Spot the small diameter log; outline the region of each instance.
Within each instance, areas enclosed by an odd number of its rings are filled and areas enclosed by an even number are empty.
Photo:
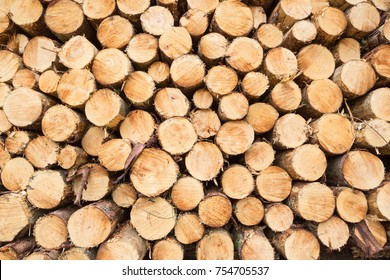
[[[128,110],[128,106],[124,100],[115,92],[109,89],[102,89],[93,93],[92,95],[86,103],[85,108],[85,114],[88,120],[92,123],[97,126],[107,127],[109,129],[113,129],[117,128],[122,120],[126,117]]]
[[[54,71],[52,70],[48,70],[44,72],[39,76],[38,85],[40,91],[49,95],[57,97],[57,89],[61,76]]]
[[[354,142],[355,138],[355,132],[352,123],[345,116],[337,114],[325,114],[315,121],[310,124],[312,130],[312,134],[310,138],[310,142],[313,143],[318,144],[321,149],[327,154],[332,155],[337,155],[345,153],[350,150]]]
[[[218,228],[223,226],[227,224],[230,219],[232,215],[232,206],[231,202],[228,197],[224,194],[220,192],[216,191],[209,191],[199,204],[198,209],[199,218],[204,225],[214,228]]]
[[[254,21],[254,25],[253,27],[255,30],[259,28],[261,25],[266,23],[267,21],[267,15],[264,9],[266,7],[258,6],[249,6],[250,9],[252,13]]]
[[[332,80],[339,86],[343,93],[344,97],[350,100],[361,96],[365,94],[375,85],[377,76],[374,70],[370,64],[364,60],[351,60],[338,67],[335,71],[333,75]]]
[[[101,245],[100,245],[96,256],[96,260],[141,260],[145,257],[147,250],[147,245],[144,239],[139,236],[137,232],[129,222],[127,222],[115,233],[106,241]]]
[[[146,108],[151,106],[155,90],[155,84],[152,77],[148,74],[142,71],[136,71],[131,73],[125,82],[123,90],[128,100],[137,108]]]
[[[152,198],[140,197],[135,203],[132,207],[130,214],[130,219],[132,224],[135,228],[141,237],[147,240],[157,240],[165,237],[174,228],[176,221],[176,212],[173,206],[163,198],[159,197]]]
[[[3,108],[4,102],[6,98],[12,91],[12,87],[6,83],[0,82],[0,108]]]
[[[324,79],[322,80],[317,80],[312,82],[303,89],[302,94],[302,99],[301,108],[297,110],[303,116],[307,118],[315,118],[320,117],[324,114],[330,113],[334,113],[341,107],[343,100],[343,94],[341,90],[336,83],[328,79]]]
[[[188,119],[181,117],[174,117],[164,121],[158,126],[157,130],[157,134],[159,142],[162,148],[167,152],[172,155],[181,155],[187,153],[197,141],[198,136],[192,123]]]
[[[8,40],[7,47],[8,50],[19,54],[20,55],[22,55],[24,52],[25,48],[29,41],[30,40],[26,35],[19,33],[20,34],[15,34]]]
[[[79,166],[86,163],[88,159],[88,155],[83,149],[76,146],[68,145],[65,146],[65,147],[61,149],[57,159],[58,163],[59,166],[64,169],[68,170],[70,169],[77,170]]]
[[[33,89],[37,89],[38,88],[38,84],[39,76],[38,74],[30,70],[26,69],[19,69],[15,74],[12,80],[12,84],[15,89],[21,87],[25,87]]]
[[[2,139],[0,139],[0,170],[2,169],[7,162],[11,159],[11,155],[10,154],[7,150]]]
[[[96,257],[96,251],[95,249],[83,248],[77,247],[73,247],[63,252],[59,255],[58,260],[94,260]]]
[[[334,158],[330,159],[328,163],[328,167],[326,173],[326,178],[328,183],[334,185],[339,185],[350,186],[357,189],[365,191],[377,188],[384,178],[384,166],[382,161],[374,155],[366,151],[355,150],[347,153],[347,154]]]
[[[0,110],[0,134],[2,134],[8,132],[12,127],[12,125],[8,120],[6,116],[6,115],[3,110]]]
[[[71,215],[68,221],[68,228],[70,239],[76,246],[91,248],[100,244],[106,240],[115,229],[122,216],[123,210],[110,200],[101,200],[99,201],[88,205],[79,209]]]
[[[233,207],[234,213],[238,221],[242,224],[246,226],[254,226],[258,224],[263,220],[264,214],[264,207],[261,201],[255,197],[253,196],[248,196],[248,197],[241,199],[238,200]]]
[[[201,222],[197,214],[189,212],[185,213],[179,215],[174,229],[174,233],[177,240],[181,243],[186,245],[191,244],[200,240],[203,236],[205,231],[205,227]]]
[[[384,120],[380,119],[371,119],[373,120],[366,121],[362,123],[355,124],[355,130],[356,134],[355,145],[358,147],[367,148],[365,149],[374,150],[380,148],[386,149],[386,146],[390,145],[390,123]]]
[[[125,0],[117,0],[116,2],[118,9],[119,13],[124,17],[128,19],[134,24],[139,23],[141,14],[146,11],[149,7],[152,1],[148,0],[141,0],[136,2]]]
[[[380,23],[380,14],[378,10],[374,6],[367,2],[363,2],[355,5],[346,11],[345,12],[348,21],[348,25],[344,35],[357,39],[361,39],[370,33],[377,29]]]
[[[194,40],[199,40],[207,30],[209,23],[208,17],[206,12],[203,11],[198,9],[189,9],[180,19],[179,24],[186,29],[191,36]]]
[[[7,14],[3,9],[3,6],[2,9],[0,12],[0,43],[3,44],[7,44],[7,43],[12,36],[15,31],[15,26]]]
[[[183,245],[174,238],[170,237],[167,238],[159,241],[157,241],[154,245],[152,251],[152,260],[183,260],[184,258],[184,249]]]
[[[267,50],[278,47],[282,44],[283,38],[283,33],[276,25],[270,24],[262,24],[257,30],[255,36],[255,37],[259,42],[261,46],[264,50]]]
[[[262,62],[263,58],[263,49],[258,41],[250,38],[245,37],[241,37],[233,40],[231,44],[228,47],[226,53],[226,61],[229,66],[241,73],[245,74],[249,72],[257,70],[260,66]]]
[[[352,231],[354,237],[365,247],[367,247],[368,253],[374,253],[379,251],[383,249],[387,242],[387,234],[385,229],[383,225],[378,221],[373,220],[369,219],[365,219],[361,222],[366,224],[366,230],[361,231],[362,227],[356,224]],[[371,237],[368,238],[367,234]]]
[[[315,260],[319,259],[320,253],[320,245],[318,241],[314,235],[308,231],[304,229],[289,229],[285,231],[277,234],[274,238],[273,243],[278,251],[288,260]]]
[[[103,140],[108,136],[107,134],[102,128],[93,126],[87,130],[84,135],[82,139],[81,144],[82,148],[90,155],[93,156],[97,156],[102,144],[103,144]]]
[[[367,39],[367,42],[369,49],[373,49],[378,46],[382,44],[389,43],[390,41],[390,20],[386,20],[384,24],[382,25],[371,34],[369,36]]]
[[[68,41],[64,44],[58,53],[59,61],[65,66],[71,69],[81,69],[88,66],[92,63],[93,59],[98,52],[97,48],[89,41],[85,37],[81,36],[74,36]]]
[[[126,52],[131,61],[135,66],[138,69],[146,70],[153,62],[157,60],[158,56],[158,41],[154,36],[145,33],[141,33],[134,36],[130,41],[127,48],[126,47]]]
[[[28,202],[26,196],[20,193],[8,193],[0,196],[0,240],[2,242],[9,242],[24,236],[28,234],[29,230],[34,224],[41,214],[37,209],[32,207]]]
[[[274,260],[275,256],[274,248],[272,246],[270,242],[264,234],[262,229],[258,227],[248,228],[237,229],[234,233],[234,240],[235,246],[239,256],[240,260]]]
[[[29,185],[27,189],[27,197],[31,204],[38,208],[43,209],[52,209],[65,204],[71,199],[72,193],[70,186],[66,183],[65,178],[64,172],[56,170],[41,170],[35,172],[32,176],[30,180]]]
[[[247,115],[249,108],[249,103],[247,99],[244,94],[237,92],[233,92],[229,94],[222,96],[219,100],[218,110],[218,114],[221,120],[225,121],[234,120],[239,120],[243,118]]]
[[[157,87],[167,87],[170,83],[170,70],[169,66],[165,63],[158,61],[155,62],[149,66],[147,73],[151,76]]]
[[[93,40],[94,36],[92,28],[83,14],[83,10],[79,4],[73,1],[69,0],[62,0],[58,1],[54,1],[47,7],[44,18],[45,23],[51,32],[64,43],[76,35],[81,35],[86,37],[90,40]]]
[[[221,229],[213,229],[203,236],[203,238],[197,243],[196,250],[196,256],[197,260],[234,260],[234,246],[232,238],[228,231]]]
[[[175,21],[176,24],[178,20],[181,12],[182,11],[178,9],[184,5],[183,3],[179,3],[179,0],[157,0],[156,3],[158,5],[167,8],[171,13]],[[182,2],[181,0],[180,2]]]
[[[311,0],[281,0],[272,12],[269,18],[269,23],[273,23],[277,24],[279,28],[283,31],[287,30],[296,22],[304,19],[310,16],[312,9]]]
[[[334,73],[335,69],[335,61],[333,56],[331,52],[325,47],[321,45],[315,44],[311,44],[301,49],[297,55],[298,65],[301,72],[301,76],[299,78],[303,81],[308,81],[326,79],[330,77]]]
[[[98,152],[98,158],[101,165],[102,165],[110,171],[119,171],[125,169],[126,160],[132,151],[132,147],[130,141],[127,139],[112,139],[102,144]]]
[[[164,32],[168,30],[174,26],[174,19],[171,13],[167,8],[160,6],[150,6],[140,17],[141,23],[143,31],[150,34],[154,36],[161,36]]]
[[[82,6],[84,14],[95,28],[96,29],[98,28],[97,27],[101,22],[103,20],[111,15],[115,12],[116,6],[116,1],[114,0],[83,0]]]
[[[252,12],[248,6],[238,1],[223,1],[216,7],[215,11],[211,25],[213,31],[217,32],[230,38],[233,38],[247,35],[252,31],[254,22]]]
[[[287,198],[290,194],[292,186],[292,180],[288,173],[280,167],[274,166],[270,166],[260,172],[256,179],[256,187],[257,191],[261,197],[270,202],[280,202]]]
[[[173,184],[177,181],[177,177],[179,173],[179,167],[169,154],[161,150],[153,148],[149,148],[143,150],[134,163],[130,172],[130,179],[135,189],[142,194],[149,197],[157,196],[161,194],[172,187]]]
[[[25,154],[26,158],[34,167],[42,169],[49,167],[57,163],[57,158],[60,150],[60,146],[56,143],[48,138],[44,136],[39,136],[28,143],[25,150]]]
[[[260,97],[267,91],[269,87],[269,83],[268,79],[266,75],[260,72],[248,72],[244,77],[241,82],[241,88],[246,97],[250,100],[256,99]]]
[[[339,216],[345,221],[351,223],[357,223],[363,220],[366,216],[368,210],[368,206],[366,197],[363,192],[355,189],[344,187],[338,187],[333,189],[334,194],[336,198],[336,209]]]
[[[129,183],[120,183],[122,184],[118,184],[112,192],[112,198],[115,203],[119,206],[123,208],[128,208],[132,206],[135,202],[137,199],[137,192],[133,186]]]
[[[377,47],[373,50],[365,55],[364,57],[366,61],[370,63],[375,70],[378,76],[379,80],[377,83],[377,86],[387,86],[390,80],[390,65],[389,61],[390,53],[390,45],[386,44],[384,44]]]
[[[218,116],[213,110],[209,109],[204,109],[206,110],[197,110],[191,113],[190,115],[190,119],[193,124],[196,131],[196,132],[200,138],[206,139],[215,135],[216,135],[221,125],[221,124],[220,120]]]
[[[308,139],[311,129],[307,124],[304,118],[297,114],[290,113],[283,116],[276,121],[274,127],[272,131],[272,135],[271,140],[274,147],[281,150],[296,148],[304,144]]]
[[[215,66],[225,57],[226,51],[228,46],[228,42],[226,38],[222,35],[218,33],[213,32],[205,35],[200,39],[198,49],[198,54],[201,59],[205,62],[208,67]]]
[[[367,120],[373,118],[377,118],[382,119],[386,121],[390,121],[390,112],[385,108],[389,108],[390,104],[390,88],[380,88],[375,90],[374,90],[360,98],[355,100],[350,104],[350,108],[352,113],[354,117],[357,117],[363,120]]]
[[[69,108],[63,105],[57,105],[48,109],[45,113],[42,119],[42,131],[45,136],[50,139],[56,142],[66,142],[71,143],[78,142],[82,137],[84,133],[85,129],[87,125],[85,118],[80,114]]]
[[[352,38],[344,38],[340,40],[339,40],[335,47],[334,47],[332,52],[336,62],[336,65],[339,66],[351,60],[356,60],[360,59],[360,43],[356,40]]]
[[[3,83],[11,81],[14,76],[21,66],[22,64],[22,59],[16,54],[7,50],[0,50],[0,82]]]
[[[196,179],[190,176],[185,176],[176,181],[172,188],[171,195],[172,203],[180,210],[185,211],[189,211],[195,209],[204,197],[204,191],[202,183]]]
[[[254,141],[255,132],[250,123],[243,121],[229,121],[222,125],[217,134],[215,138],[216,143],[223,153],[230,155],[236,155],[245,153],[251,146]]]
[[[312,18],[317,28],[317,33],[316,42],[326,46],[332,45],[343,33],[347,27],[347,19],[344,13],[340,10],[336,8],[332,7],[326,7],[319,13],[313,16]]]
[[[233,199],[242,199],[246,197],[251,194],[255,187],[255,182],[250,171],[246,167],[237,164],[233,164],[221,174],[221,181],[222,191],[229,197]]]
[[[264,218],[264,222],[272,231],[277,232],[283,232],[289,229],[290,229],[293,224],[294,216],[292,211],[291,208],[286,205],[282,203],[275,203],[268,205],[265,209]]]
[[[64,244],[68,239],[68,232],[67,225],[69,218],[76,210],[76,208],[70,207],[54,211],[42,217],[37,220],[34,226],[34,236],[36,240],[38,245],[39,245],[46,249],[60,249],[62,244]]]
[[[101,44],[105,48],[116,48],[121,49],[125,48],[131,39],[135,34],[134,28],[130,22],[126,19],[116,15],[107,18],[102,21],[99,26],[96,34],[97,38]],[[120,33],[118,32],[120,29]]]
[[[362,2],[365,2],[365,0],[328,0],[329,4],[334,7],[336,7],[343,11],[352,6]]]
[[[268,95],[268,100],[269,104],[273,106],[279,112],[284,113],[288,113],[297,110],[301,102],[302,98],[301,91],[298,85],[293,81],[287,81],[285,82],[279,82],[272,90],[269,96]]]
[[[226,95],[230,93],[237,87],[238,81],[238,77],[236,72],[232,69],[228,67],[223,65],[218,65],[220,66],[215,66],[209,70],[205,79],[205,84],[207,88],[213,95],[220,96]]]
[[[24,260],[37,260],[41,261],[46,260],[57,260],[60,253],[58,250],[37,250],[39,251],[35,251],[23,259]]]
[[[317,146],[309,144],[305,144],[292,150],[285,151],[280,153],[277,157],[276,164],[286,170],[292,178],[296,180],[311,181],[316,181],[324,175],[327,165],[327,160],[324,153]]]
[[[298,71],[298,63],[296,58],[293,52],[288,49],[282,47],[278,47],[273,49],[268,52],[264,59],[262,70],[267,76],[269,80],[271,86],[275,85],[280,81],[286,81],[290,79],[294,78]]]
[[[92,71],[95,77],[97,82],[104,86],[120,86],[127,77],[133,70],[133,67],[128,57],[121,51],[117,49],[111,48],[101,50],[97,53],[93,61],[92,67]]]
[[[159,39],[159,47],[162,58],[168,62],[172,62],[175,59],[183,55],[190,53],[192,48],[192,40],[190,34],[185,27],[172,27],[164,32]]]
[[[26,46],[23,55],[23,62],[25,66],[39,73],[41,73],[53,67],[53,64],[57,64],[57,55],[59,44],[55,41],[46,37],[42,36],[38,36],[31,39]]]
[[[140,110],[133,110],[127,115],[120,125],[120,133],[121,137],[125,139],[129,139],[133,143],[140,143],[144,144],[151,138],[155,130],[156,122],[152,115],[146,111]]]
[[[294,52],[297,52],[306,45],[310,44],[317,36],[317,29],[315,25],[311,21],[307,20],[299,20],[284,34],[282,46],[289,49]]]
[[[168,119],[174,117],[182,117],[186,116],[189,112],[190,108],[190,103],[186,96],[182,92],[180,89],[174,88],[165,88],[158,91],[155,96],[154,101],[154,107],[159,116],[164,119]]]
[[[219,1],[217,0],[187,0],[187,4],[189,9],[198,9],[203,11],[208,14],[212,14],[215,10],[219,4]]]
[[[28,238],[18,240],[0,247],[0,260],[18,260],[22,259],[26,256],[31,253],[36,245],[36,243],[33,237],[26,237]]]
[[[349,231],[348,224],[338,217],[333,215],[331,218],[324,222],[318,224],[316,230],[316,234],[323,245],[327,247],[332,250],[339,250],[347,244],[350,235]]]
[[[256,141],[250,147],[245,153],[244,155],[244,159],[245,163],[252,172],[258,172],[267,168],[271,165],[275,158],[275,152],[272,147],[272,145],[266,142]]]
[[[9,153],[13,155],[23,155],[25,151],[25,149],[28,143],[36,136],[34,133],[23,131],[12,131],[8,136],[5,141],[5,146]]]
[[[370,193],[367,200],[368,200],[368,204],[369,214],[373,215],[380,219],[390,220],[390,210],[389,206],[390,196],[390,183],[388,182],[384,184],[384,185]]]
[[[190,92],[195,90],[201,86],[203,82],[205,75],[205,65],[201,59],[196,55],[184,55],[176,59],[171,63],[170,73],[172,81],[176,86],[186,92]]]
[[[252,126],[255,133],[260,134],[270,131],[274,126],[275,123],[279,116],[279,114],[274,107],[268,104],[264,103],[255,103],[251,105],[250,104],[248,113],[246,117],[246,121]]]
[[[192,100],[196,108],[201,109],[209,109],[212,105],[214,100],[213,99],[213,95],[206,89],[200,89],[195,92]]]
[[[29,183],[30,178],[34,172],[34,167],[25,159],[21,157],[15,157],[7,162],[2,169],[1,174],[1,181],[5,188],[11,191],[18,191],[25,190]]]

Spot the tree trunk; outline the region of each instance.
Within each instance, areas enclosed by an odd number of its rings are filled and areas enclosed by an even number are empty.
[[[223,153],[230,155],[236,155],[245,153],[251,146],[254,141],[255,132],[251,125],[251,118],[247,117],[248,122],[242,121],[230,121],[223,124],[217,133],[215,140],[216,143]],[[250,109],[248,116],[251,112]]]
[[[385,183],[384,184],[384,185],[370,193],[367,200],[368,200],[369,214],[376,216],[379,219],[383,219],[390,220],[390,210],[389,206],[390,196],[390,183],[389,182]]]
[[[84,14],[95,28],[96,30],[98,26],[105,18],[106,18],[115,13],[116,8],[116,4],[115,0],[83,0],[82,6]]]
[[[352,38],[344,38],[338,41],[338,42],[333,49],[333,55],[335,59],[336,65],[339,66],[351,60],[358,60],[361,58],[360,55],[360,43],[356,40]]]
[[[336,40],[343,34],[347,27],[347,19],[344,13],[340,10],[336,8],[332,7],[325,8],[318,14],[313,16],[313,19],[317,28],[318,33],[315,41],[325,46],[333,45]]]
[[[372,33],[371,33],[367,39],[367,42],[369,49],[373,49],[378,46],[382,44],[389,43],[390,41],[390,19],[386,20],[384,24],[377,29]]]
[[[41,250],[35,251],[23,259],[24,260],[57,260],[60,253],[58,250],[43,250],[39,249]]]
[[[32,89],[36,89],[38,88],[38,84],[39,76],[38,74],[30,70],[26,69],[19,69],[15,74],[12,80],[12,84],[15,89],[20,87],[24,87]]]
[[[77,247],[73,247],[63,252],[59,255],[58,260],[95,260],[96,256],[96,249],[83,248]]]
[[[360,98],[355,100],[350,104],[350,108],[353,115],[355,117],[365,120],[373,119],[377,118],[382,119],[386,121],[390,121],[390,112],[386,109],[390,104],[390,88],[381,88],[372,91]]]
[[[36,134],[31,132],[23,131],[12,131],[7,137],[5,141],[5,146],[9,153],[13,155],[23,155],[25,152],[26,147],[31,140],[36,137]]]
[[[302,20],[310,16],[312,9],[311,0],[295,0],[291,1],[287,0],[281,0],[272,12],[269,18],[269,23],[276,23],[282,31],[285,31],[292,27],[295,22]]]
[[[374,6],[367,2],[358,1],[360,2],[344,12],[346,16],[348,21],[348,25],[344,35],[357,39],[361,39],[369,34],[375,30],[379,26],[380,22],[380,14],[378,10]]]
[[[198,211],[201,222],[206,225],[210,227],[217,228],[224,226],[228,222],[231,217],[232,213],[232,205],[230,201],[225,194],[220,192],[211,190],[206,195],[199,204]]]
[[[64,169],[72,171],[72,170],[77,171],[77,169],[88,161],[88,155],[83,149],[76,146],[68,145],[65,146],[65,147],[61,149],[57,159],[58,163],[58,165]]]
[[[306,45],[310,44],[317,36],[317,29],[315,25],[311,21],[307,20],[298,21],[287,31],[282,39],[282,46],[289,49],[295,53],[297,52]]]
[[[264,50],[267,50],[278,47],[282,44],[283,38],[283,34],[281,30],[275,25],[271,24],[267,24],[265,23],[260,26],[257,30],[255,35],[255,39],[257,39]]]
[[[4,246],[0,247],[0,260],[18,260],[22,259],[29,254],[30,254],[36,245],[36,243],[33,237],[28,237],[24,239],[17,240]]]
[[[99,127],[93,126],[87,130],[84,135],[81,142],[81,146],[84,150],[86,152],[91,156],[97,156],[102,144],[103,144],[103,140],[107,139],[108,135],[106,131]]]
[[[149,7],[152,1],[148,0],[141,0],[136,2],[125,0],[118,0],[116,1],[119,13],[124,17],[130,20],[131,23],[135,24],[139,24],[140,22],[140,17],[142,13],[146,11]]]
[[[198,9],[205,12],[205,13],[209,14],[209,15],[213,13],[219,4],[219,1],[217,0],[188,0],[186,1],[189,9]]]
[[[373,119],[360,123],[356,123],[355,126],[356,135],[355,144],[358,147],[365,148],[374,151],[380,148],[385,148],[390,145],[390,123],[384,120],[380,119]]]
[[[390,45],[386,44],[382,44],[374,49],[368,53],[364,55],[364,59],[369,63],[370,63],[376,72],[378,77],[378,82],[377,80],[376,86],[388,86],[388,84],[390,80],[390,73],[389,75],[390,63],[388,58],[390,55]]]

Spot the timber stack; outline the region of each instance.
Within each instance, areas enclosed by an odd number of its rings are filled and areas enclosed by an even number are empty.
[[[345,258],[382,258],[390,256],[388,236],[390,232],[390,2],[386,0],[365,1],[339,0],[137,0],[0,0],[0,259],[82,260],[89,259],[178,259],[308,259]]]

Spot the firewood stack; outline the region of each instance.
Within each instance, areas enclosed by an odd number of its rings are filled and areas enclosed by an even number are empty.
[[[303,259],[340,258],[340,249],[344,258],[381,258],[389,256],[390,186],[389,160],[390,148],[390,2],[386,0],[244,0],[240,1],[196,0],[0,0],[0,169],[1,173],[0,218],[0,259],[200,259]]]

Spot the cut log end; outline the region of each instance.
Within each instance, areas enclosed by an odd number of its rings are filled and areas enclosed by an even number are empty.
[[[199,217],[202,223],[210,227],[217,228],[224,226],[230,220],[232,213],[232,205],[230,201],[224,194],[217,192],[210,192],[199,204],[198,209]]]
[[[183,260],[184,258],[184,252],[183,245],[173,238],[166,238],[168,239],[161,240],[155,243],[152,250],[152,259],[155,260]]]
[[[230,235],[226,230],[222,229],[214,229],[208,233],[197,243],[196,252],[196,258],[199,260],[234,260],[234,246],[233,241]]]
[[[366,216],[368,208],[367,200],[365,196],[362,192],[358,190],[354,190],[350,188],[340,187],[342,188],[336,188],[334,191],[336,198],[336,208],[337,212],[342,219],[347,222],[352,223],[357,223],[363,220]]]
[[[290,194],[292,186],[292,180],[286,171],[281,168],[275,166],[271,166],[261,171],[259,175],[257,176],[256,181],[257,190],[261,197],[265,199],[270,202],[280,202],[287,198]]]
[[[222,173],[221,178],[221,183],[223,192],[229,197],[235,199],[242,199],[248,196],[253,191],[255,187],[255,183],[251,173],[247,168],[241,165],[232,165]]]
[[[318,224],[317,231],[317,235],[321,243],[332,250],[339,250],[346,245],[350,235],[348,226],[346,222],[339,218],[334,216],[324,222]]]
[[[242,224],[246,226],[254,226],[258,224],[263,220],[264,216],[264,207],[261,201],[255,197],[253,196],[248,196],[248,197],[238,200],[234,206],[234,213],[238,221]]]
[[[198,215],[194,213],[184,213],[179,216],[175,226],[174,231],[175,236],[180,243],[185,244],[191,244],[196,242],[200,240],[203,236],[205,231],[205,227],[201,222]]]
[[[272,231],[277,232],[283,232],[289,229],[293,224],[294,216],[292,210],[287,205],[280,203],[276,203],[274,204],[270,204],[270,205],[266,207],[264,217],[264,222]]]
[[[245,152],[244,159],[245,163],[248,167],[249,169],[253,171],[258,172],[267,168],[271,165],[275,158],[275,152],[270,144],[266,142],[256,141],[256,142],[252,144],[250,148]]]

